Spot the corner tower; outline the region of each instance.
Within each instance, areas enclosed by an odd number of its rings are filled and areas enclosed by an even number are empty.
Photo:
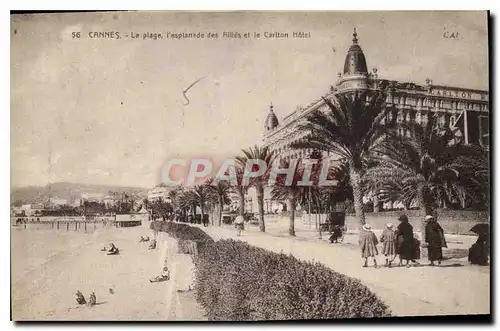
[[[271,103],[268,115],[265,122],[265,128],[266,132],[275,129],[279,124],[278,119],[273,110],[273,106],[272,103]]]
[[[361,90],[369,89],[369,78],[370,76],[367,69],[367,65],[365,56],[361,48],[358,43],[356,28],[354,28],[352,43],[353,42],[348,51],[345,60],[343,74],[339,74],[339,79],[336,85],[340,91]]]

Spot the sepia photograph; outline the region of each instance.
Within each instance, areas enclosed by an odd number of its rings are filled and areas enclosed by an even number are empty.
[[[183,322],[332,321],[394,321],[407,317],[491,320],[490,197],[490,13],[486,11],[105,11],[97,12],[10,12],[10,300],[12,321],[176,321]]]

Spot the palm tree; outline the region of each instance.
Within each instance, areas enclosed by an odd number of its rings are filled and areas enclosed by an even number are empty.
[[[216,198],[218,205],[219,213],[219,217],[218,226],[222,226],[222,216],[224,205],[229,202],[229,195],[230,187],[227,181],[218,181],[216,185],[212,185],[214,178],[208,178],[207,183],[208,187],[212,194]]]
[[[199,206],[200,206],[201,216],[202,221],[203,221],[205,212],[205,206],[206,202],[209,202],[211,198],[211,190],[210,190],[208,185],[207,185],[201,184],[203,185],[197,185],[190,191],[196,199]]]
[[[333,187],[327,187],[321,188],[321,191],[328,194],[328,201],[330,205],[330,209],[335,206],[338,202],[344,202],[347,200],[353,200],[353,192],[351,184],[350,186],[349,170],[349,166],[345,161],[331,167],[329,171],[329,177],[337,179],[337,184]]]
[[[230,190],[238,195],[239,203],[239,215],[244,218],[245,210],[245,195],[248,191],[249,185],[246,185],[243,181],[244,168],[240,165],[236,165],[235,172],[236,170],[236,178],[237,176],[236,184],[231,185]]]
[[[390,178],[398,178],[402,185],[403,200],[409,204],[416,201],[425,215],[433,215],[439,201],[443,199],[448,202],[463,199],[464,192],[468,191],[473,180],[468,177],[478,168],[476,164],[481,163],[476,147],[454,142],[454,134],[450,129],[438,127],[434,116],[430,115],[427,122],[423,124],[413,122],[402,124],[409,134],[405,135],[394,135],[386,142],[381,150],[384,155],[379,165],[368,171],[371,176],[376,176],[383,182]]]
[[[385,123],[390,111],[385,105],[385,92],[378,91],[376,92],[348,92],[337,94],[333,100],[323,98],[328,108],[327,112],[316,111],[311,114],[303,124],[299,125],[299,129],[307,133],[298,143],[291,144],[293,148],[308,149],[315,148],[322,151],[334,152],[348,164],[350,183],[353,189],[355,212],[361,226],[366,222],[363,208],[361,180],[367,161],[383,140],[387,129],[392,123]]]
[[[196,206],[198,205],[199,201],[198,197],[196,195],[193,191],[192,189],[190,190],[186,190],[182,191],[177,195],[176,200],[176,204],[178,205],[179,209],[183,210],[185,216],[187,217],[188,211],[190,210],[194,220],[194,218],[196,210]]]
[[[257,199],[259,207],[259,223],[260,231],[265,232],[264,209],[264,190],[271,166],[274,160],[274,154],[267,147],[260,147],[256,145],[247,149],[242,149],[243,155],[236,158],[238,165],[244,169],[248,160],[253,159],[261,160],[265,163],[267,167],[266,171],[263,175],[256,177],[250,178],[249,185],[255,187],[257,195]],[[243,208],[241,208],[240,213],[243,213]],[[258,170],[257,168],[252,170]]]
[[[168,198],[170,199],[173,209],[174,215],[177,215],[179,209],[178,198],[179,196],[182,192],[182,187],[180,186],[178,186],[168,192]]]
[[[294,228],[295,215],[297,204],[303,203],[307,198],[309,192],[310,186],[299,186],[298,183],[303,177],[304,173],[304,168],[299,165],[295,169],[291,185],[286,185],[286,176],[281,174],[277,176],[275,185],[273,187],[271,193],[272,199],[280,201],[287,200],[290,202],[290,211],[289,234],[291,236],[295,236],[295,226]],[[282,159],[281,164],[281,168],[289,168],[291,163]]]
[[[476,207],[487,209],[489,205],[490,182],[489,173],[490,169],[489,164],[489,151],[481,146],[477,145],[468,146],[468,153],[457,157],[453,165],[459,172],[461,176],[460,181],[463,185],[465,194],[467,199],[476,204]]]
[[[367,169],[363,177],[363,186],[366,193],[371,192],[375,195],[380,202],[389,202],[393,203],[398,201],[402,203],[405,210],[408,210],[413,201],[411,197],[408,197],[405,193],[405,172],[395,168],[391,168],[389,169],[378,166]]]

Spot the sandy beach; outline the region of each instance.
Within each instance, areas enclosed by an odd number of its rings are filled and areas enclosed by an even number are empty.
[[[12,318],[17,321],[40,320],[98,320],[102,321],[115,320],[189,320],[204,319],[195,301],[193,291],[177,294],[174,299],[170,293],[169,286],[175,279],[160,283],[150,283],[149,279],[159,274],[162,269],[161,249],[148,250],[148,243],[139,243],[140,236],[152,236],[147,226],[133,228],[110,228],[100,229],[91,234],[49,230],[29,230],[13,228],[11,232],[12,290]],[[97,305],[90,307],[77,305],[74,294],[79,289],[87,299],[93,290],[97,299]],[[112,241],[120,250],[120,255],[110,256],[100,250]],[[175,308],[171,309],[173,299]]]

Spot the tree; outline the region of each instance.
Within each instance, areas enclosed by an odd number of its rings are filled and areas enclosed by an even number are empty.
[[[176,204],[178,209],[181,210],[183,215],[184,219],[187,217],[188,209],[193,208],[193,204],[195,206],[197,202],[197,200],[193,193],[189,190],[182,190],[177,194],[176,199]]]
[[[279,201],[286,200],[290,201],[290,211],[289,234],[291,236],[295,236],[295,228],[294,224],[295,220],[295,214],[297,205],[302,203],[307,200],[310,190],[310,186],[299,185],[299,182],[304,178],[304,168],[300,163],[295,169],[291,183],[287,186],[286,179],[286,175],[282,174],[277,175],[275,184],[272,189],[271,194],[272,198]],[[281,159],[281,168],[290,168],[290,162]]]
[[[323,98],[328,108],[327,112],[316,111],[306,118],[306,122],[299,125],[299,129],[307,134],[296,143],[292,144],[292,148],[307,149],[315,149],[335,153],[349,165],[349,176],[354,198],[355,212],[361,226],[366,222],[363,208],[361,180],[366,162],[384,139],[387,128],[391,123],[385,123],[390,111],[385,104],[386,94],[380,90],[375,92],[347,92],[336,95],[333,100]]]
[[[168,192],[168,198],[170,199],[173,209],[174,214],[177,215],[177,214],[179,210],[179,202],[178,198],[182,192],[183,191],[182,186],[177,186]]]
[[[376,166],[367,170],[363,178],[363,181],[366,192],[372,192],[379,202],[383,203],[388,202],[394,203],[400,201],[403,205],[405,210],[409,210],[413,199],[406,197],[404,187],[405,173],[397,169],[391,169],[391,171],[380,171],[379,167]]]
[[[274,154],[267,147],[260,147],[256,145],[247,149],[242,149],[243,156],[239,156],[236,158],[238,165],[244,169],[248,160],[255,159],[263,161],[266,165],[266,170],[263,175],[258,176],[250,178],[249,185],[255,187],[256,191],[259,208],[259,223],[260,231],[265,232],[264,209],[264,190],[271,166],[274,160]],[[258,171],[258,165],[254,165],[252,171]],[[240,213],[242,212],[240,209]]]
[[[433,215],[440,201],[451,203],[455,200],[463,200],[466,194],[471,195],[471,188],[474,187],[475,179],[470,177],[480,168],[481,160],[477,147],[466,145],[455,141],[453,132],[448,128],[438,127],[435,117],[430,114],[426,123],[422,124],[414,122],[401,124],[407,135],[398,135],[394,134],[386,141],[381,149],[383,156],[379,164],[366,173],[373,178],[378,178],[381,183],[387,183],[389,178],[397,179],[401,183],[402,199],[406,204],[416,201],[424,215]]]
[[[144,198],[142,201],[142,205],[144,209],[148,211],[150,214],[150,211],[151,205],[149,200],[147,199],[149,198]]]
[[[127,214],[133,211],[134,205],[134,198],[132,194],[128,192],[122,191],[110,191],[109,194],[115,201],[115,212],[118,213],[123,214]]]
[[[154,218],[155,220],[156,216],[162,217],[162,218],[164,222],[169,215],[170,215],[173,210],[172,206],[169,202],[165,201],[161,198],[158,198],[149,203],[151,207],[152,214],[153,220]]]
[[[331,167],[329,171],[329,177],[337,179],[337,184],[332,187],[328,187],[320,188],[321,191],[328,195],[328,201],[330,205],[330,210],[339,202],[344,202],[347,200],[353,201],[353,192],[351,184],[350,186],[349,169],[349,165],[345,162],[340,163]]]
[[[236,184],[231,185],[230,187],[231,191],[237,194],[238,195],[239,203],[239,215],[244,218],[245,208],[245,195],[248,191],[249,185],[246,185],[243,181],[244,167],[240,165],[236,165],[236,169],[235,170],[237,179],[236,180]]]
[[[200,206],[201,214],[202,222],[204,218],[205,206],[206,202],[210,201],[211,197],[211,191],[208,185],[204,184],[200,185],[196,185],[191,191],[196,200],[198,205]]]
[[[489,209],[490,178],[489,173],[490,169],[489,164],[489,151],[481,146],[477,145],[470,145],[467,149],[467,153],[464,155],[459,155],[452,166],[457,169],[459,173],[461,183],[464,190],[465,198],[463,202],[464,207],[468,204],[480,209]]]
[[[222,226],[222,215],[223,209],[225,204],[229,203],[229,197],[230,187],[228,181],[218,181],[216,185],[212,185],[214,178],[209,178],[207,181],[208,188],[216,199],[218,204],[219,213],[219,217],[218,226]]]

